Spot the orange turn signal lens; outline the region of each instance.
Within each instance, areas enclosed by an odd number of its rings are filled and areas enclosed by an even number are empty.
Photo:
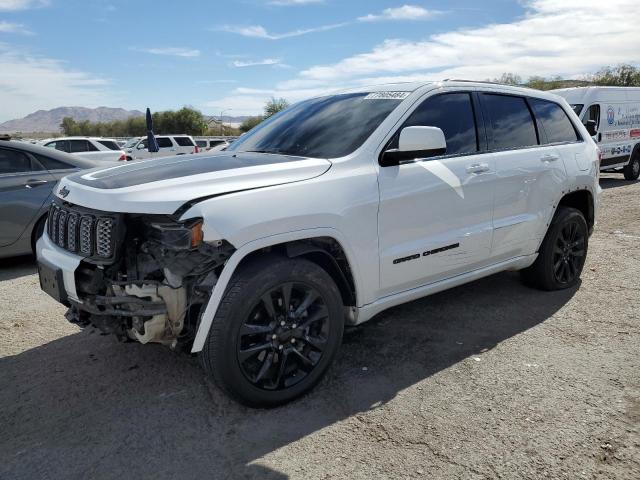
[[[191,247],[196,247],[202,243],[204,235],[202,230],[203,224],[202,222],[198,222],[191,227]]]

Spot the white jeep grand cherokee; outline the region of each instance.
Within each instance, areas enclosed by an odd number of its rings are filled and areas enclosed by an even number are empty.
[[[598,206],[599,154],[596,145],[566,102],[557,96],[533,90],[482,83],[447,81],[439,83],[385,85],[306,100],[272,117],[236,141],[225,151],[209,156],[172,157],[73,174],[61,180],[45,232],[37,246],[41,287],[70,308],[66,318],[81,325],[91,324],[122,339],[161,343],[200,354],[204,368],[227,393],[249,406],[271,406],[287,402],[313,387],[330,366],[341,342],[344,326],[362,323],[387,308],[504,270],[521,270],[528,283],[550,291],[575,286],[579,280]]]

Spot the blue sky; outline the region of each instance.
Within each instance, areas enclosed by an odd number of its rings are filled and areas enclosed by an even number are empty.
[[[0,121],[22,116],[38,109],[72,105],[164,109],[191,105],[209,114],[219,114],[223,108],[236,115],[258,113],[269,96],[283,96],[292,102],[336,88],[389,81],[459,78],[488,79],[510,70],[525,78],[535,74],[577,77],[597,70],[601,65],[640,62],[640,15],[636,0],[566,0],[476,1],[308,0],[166,1],[137,0],[0,0]]]

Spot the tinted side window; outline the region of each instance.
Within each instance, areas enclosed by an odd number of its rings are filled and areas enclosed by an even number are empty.
[[[87,151],[99,151],[99,147],[98,149],[92,142],[87,140],[86,143]]]
[[[0,149],[0,174],[11,174],[31,171],[31,160],[25,155],[23,153],[12,150]]]
[[[70,140],[68,141],[69,145],[69,152],[72,153],[86,152],[87,150],[87,142],[84,140]]]
[[[158,137],[157,139],[158,147],[161,148],[169,148],[173,147],[173,143],[172,143],[170,138],[166,137]]]
[[[52,141],[54,142],[50,142],[45,145],[47,147],[56,149],[56,150],[68,152],[68,142],[64,141]]]
[[[69,169],[74,168],[74,166],[58,160],[43,156],[44,155],[34,154],[40,163],[48,170],[54,170]]]
[[[409,126],[431,126],[440,128],[444,133],[446,141],[446,155],[473,153],[479,150],[474,114],[470,95],[466,93],[449,93],[435,96],[427,99],[417,108],[403,124],[403,128]],[[390,148],[397,148],[397,135],[392,144]]]
[[[549,143],[574,142],[580,139],[572,123],[563,109],[555,103],[549,101],[538,99],[532,99],[531,102],[535,115],[541,122]]]
[[[207,144],[207,141],[205,140],[196,140],[196,145],[201,148],[206,148]]]
[[[179,146],[194,146],[194,145],[192,141],[189,137],[174,137],[174,138],[176,142]]]
[[[532,146],[538,144],[537,136],[533,118],[524,98],[512,96],[491,94],[483,94],[483,100],[489,115],[492,132],[494,150],[500,150]]]
[[[111,150],[120,150],[120,148],[116,143],[112,141],[102,140],[98,140],[98,143],[102,144],[102,145]]]

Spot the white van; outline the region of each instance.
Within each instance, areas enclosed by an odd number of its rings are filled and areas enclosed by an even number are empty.
[[[601,170],[606,171],[623,171],[626,180],[636,180],[640,175],[640,88],[628,87],[579,87],[575,88],[559,89],[551,91],[565,98],[579,117],[602,151]]]
[[[156,139],[158,144],[159,152],[149,152],[147,146],[147,136],[130,139],[125,148],[127,160],[133,160],[162,157],[195,153],[200,152],[194,140],[191,136],[182,134],[183,135],[156,135]]]

